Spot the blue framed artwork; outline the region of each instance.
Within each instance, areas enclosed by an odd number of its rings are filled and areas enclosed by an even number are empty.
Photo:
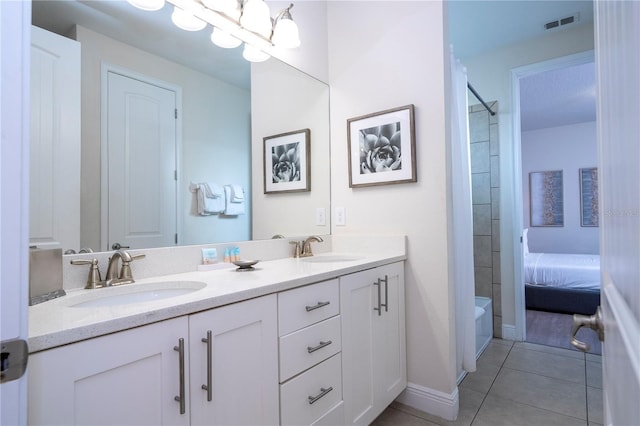
[[[531,226],[536,227],[564,227],[563,183],[563,170],[550,171],[529,172],[530,196],[530,218]]]
[[[581,226],[586,227],[599,227],[599,209],[598,186],[598,173],[597,168],[593,167],[591,168],[583,168],[579,169],[580,187]]]

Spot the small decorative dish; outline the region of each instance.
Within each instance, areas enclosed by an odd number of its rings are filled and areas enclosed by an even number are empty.
[[[238,260],[231,262],[235,265],[239,267],[235,271],[241,272],[246,271],[250,271],[255,269],[253,266],[259,262],[259,260]]]

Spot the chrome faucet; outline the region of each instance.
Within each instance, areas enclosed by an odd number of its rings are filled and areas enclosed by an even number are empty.
[[[302,244],[302,250],[300,254],[300,257],[308,257],[313,256],[313,253],[311,247],[311,242],[315,241],[316,242],[323,242],[323,239],[321,237],[313,235],[304,240]]]
[[[105,286],[112,286],[130,283],[134,283],[135,281],[132,276],[130,264],[133,260],[144,258],[146,254],[131,255],[128,251],[121,249],[115,252],[109,260],[105,280]],[[118,274],[118,267],[119,259],[122,264]]]

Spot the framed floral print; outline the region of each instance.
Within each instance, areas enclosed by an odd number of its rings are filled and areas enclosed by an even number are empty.
[[[595,227],[599,226],[598,172],[596,167],[584,168],[579,169],[580,179],[580,197],[581,227]]]
[[[416,171],[414,113],[414,104],[357,117],[347,120],[348,151],[349,157],[349,187],[356,187],[413,182],[417,182]]]
[[[560,227],[564,226],[563,184],[563,170],[550,171],[529,172],[530,198],[530,225],[533,227],[551,227],[555,226]]]
[[[303,129],[272,136],[264,137],[264,194],[274,193],[310,191],[310,129]]]

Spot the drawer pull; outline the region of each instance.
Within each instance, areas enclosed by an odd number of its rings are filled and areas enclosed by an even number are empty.
[[[329,340],[324,342],[322,341],[320,341],[320,342],[317,346],[313,347],[307,347],[307,350],[309,354],[310,354],[331,344],[333,343],[331,342],[333,341]]]
[[[330,301],[325,301],[327,302],[318,302],[316,305],[312,306],[306,306],[305,308],[307,312],[309,312],[322,307],[326,306],[330,304]]]
[[[309,404],[313,404],[314,403],[326,395],[333,390],[333,387],[329,387],[327,388],[321,388],[320,390],[321,392],[316,396],[308,396],[308,400]]]

